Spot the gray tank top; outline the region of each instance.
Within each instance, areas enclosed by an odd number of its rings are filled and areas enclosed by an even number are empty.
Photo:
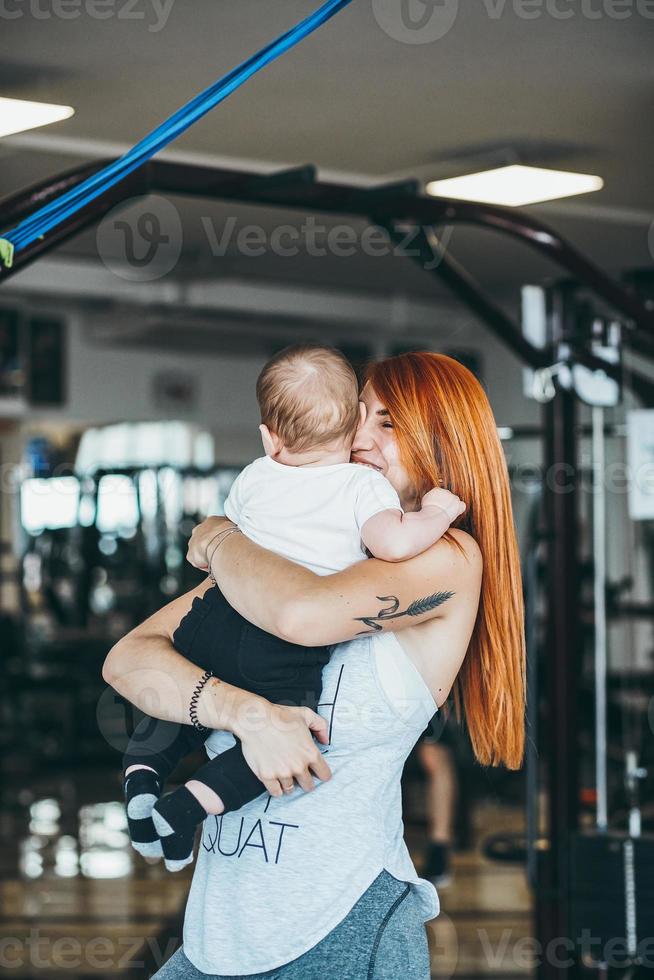
[[[419,899],[426,922],[439,914],[440,902],[434,885],[418,877],[403,838],[400,779],[406,758],[437,708],[424,679],[392,633],[380,633],[337,645],[323,673],[323,690],[318,711],[330,724],[330,745],[321,747],[333,776],[308,794],[296,786],[294,793],[280,798],[263,795],[235,812],[206,819],[185,914],[183,941],[185,955],[202,973],[237,976],[263,972],[285,965],[314,946],[340,923],[382,870],[410,884]],[[211,758],[235,743],[232,734],[214,731],[205,744]]]

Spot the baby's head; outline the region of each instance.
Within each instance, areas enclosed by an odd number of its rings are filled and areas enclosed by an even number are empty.
[[[275,456],[282,448],[293,455],[315,452],[344,450],[348,454],[353,441],[360,417],[357,377],[353,369],[345,357],[335,349],[323,346],[299,345],[286,348],[275,355],[264,367],[258,379],[256,389],[261,414],[262,436],[268,453]]]

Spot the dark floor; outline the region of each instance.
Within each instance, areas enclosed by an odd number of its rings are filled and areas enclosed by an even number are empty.
[[[17,773],[5,789],[0,854],[1,973],[17,980],[58,980],[91,977],[95,980],[150,977],[179,944],[184,903],[193,869],[169,875],[159,861],[149,865],[129,847],[117,772],[89,765],[70,772],[57,771],[33,781]],[[520,978],[531,975],[520,953],[520,940],[531,934],[531,901],[522,868],[491,863],[479,851],[479,838],[495,830],[520,829],[522,820],[521,808],[493,803],[475,804],[470,821],[470,846],[453,854],[454,882],[439,890],[442,907],[440,916],[428,925],[433,977],[487,977]],[[406,817],[407,840],[419,871],[426,847],[422,783],[412,781],[404,788],[412,818]]]

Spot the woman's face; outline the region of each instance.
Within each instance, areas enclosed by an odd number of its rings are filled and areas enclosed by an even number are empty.
[[[397,491],[404,509],[408,511],[416,508],[416,492],[400,460],[398,446],[389,412],[378,398],[370,384],[365,384],[359,399],[365,407],[365,415],[357,431],[351,451],[351,462],[368,465],[382,473]]]

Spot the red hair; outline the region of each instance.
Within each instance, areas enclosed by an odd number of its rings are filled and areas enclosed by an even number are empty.
[[[454,525],[470,533],[482,551],[483,569],[480,604],[470,644],[452,691],[457,720],[464,718],[476,759],[483,765],[505,765],[510,769],[520,769],[524,755],[526,670],[523,597],[519,554],[514,525],[507,465],[488,398],[478,379],[457,360],[441,354],[423,352],[398,355],[367,367],[365,378],[391,415],[401,460],[420,498],[430,488],[441,485],[459,496],[468,507]],[[446,535],[452,546],[461,547],[452,535]]]

